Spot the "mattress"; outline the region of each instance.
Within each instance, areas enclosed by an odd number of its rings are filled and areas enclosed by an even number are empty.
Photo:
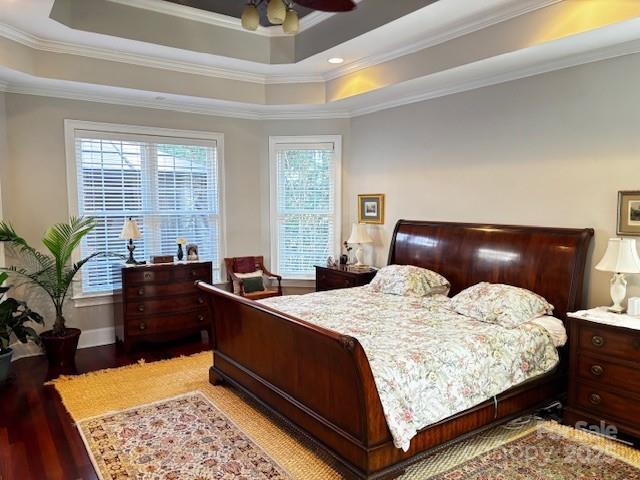
[[[357,339],[367,355],[388,425],[396,447],[407,451],[411,440],[419,430],[481,403],[516,385],[552,370],[559,363],[559,356],[551,335],[541,324],[532,322],[510,329],[494,324],[482,322],[460,315],[450,309],[450,299],[442,295],[420,298],[376,293],[366,286],[297,296],[284,296],[261,300],[263,304],[306,321]]]

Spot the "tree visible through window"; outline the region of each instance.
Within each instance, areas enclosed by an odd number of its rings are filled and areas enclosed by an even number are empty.
[[[216,142],[152,137],[153,141],[146,140],[143,135],[124,135],[102,132],[76,131],[75,150],[79,215],[95,217],[98,226],[86,237],[81,246],[82,254],[98,251],[121,254],[126,254],[126,242],[118,237],[126,218],[133,217],[137,222],[144,237],[136,242],[136,259],[148,259],[152,255],[176,255],[176,238],[183,237],[199,245],[200,258],[214,262],[214,276],[219,277],[220,229],[218,156]],[[82,292],[86,294],[111,291],[120,287],[118,271],[123,261],[108,257],[95,259],[85,267],[82,276]]]
[[[324,265],[328,256],[337,256],[337,236],[339,229],[339,217],[336,198],[339,193],[338,178],[338,163],[334,143],[303,143],[297,144],[277,143],[276,139],[272,149],[273,196],[276,205],[274,231],[276,271],[286,278],[312,278],[314,273],[314,265]]]

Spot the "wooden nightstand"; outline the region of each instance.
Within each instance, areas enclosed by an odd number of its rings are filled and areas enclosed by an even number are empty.
[[[362,269],[355,269],[351,267],[342,265],[337,267],[316,266],[316,291],[322,291],[346,288],[350,288],[367,285],[373,278],[378,271],[372,268]]]
[[[581,420],[597,426],[601,421],[616,427],[618,431],[640,437],[640,318],[607,312],[605,306],[595,309],[568,314],[570,323],[570,363],[568,404],[565,410],[564,423],[574,426]]]

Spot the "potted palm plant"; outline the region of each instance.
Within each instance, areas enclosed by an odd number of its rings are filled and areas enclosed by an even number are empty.
[[[59,223],[47,229],[42,241],[48,252],[42,253],[31,246],[24,239],[18,235],[9,223],[0,222],[0,242],[5,242],[22,260],[22,266],[5,268],[8,273],[24,278],[25,282],[39,288],[45,292],[53,304],[55,315],[53,328],[40,334],[50,365],[57,367],[65,367],[73,365],[81,329],[66,327],[63,308],[73,281],[76,275],[89,260],[101,254],[96,252],[74,263],[71,260],[73,251],[77,248],[82,240],[96,225],[94,218],[80,218],[72,217],[68,223]]]
[[[40,343],[38,335],[32,327],[25,325],[31,321],[43,325],[43,320],[40,315],[30,310],[25,303],[11,298],[3,299],[4,295],[11,288],[2,286],[0,289],[0,383],[4,382],[9,374],[11,359],[13,351],[9,346],[12,332],[21,343],[27,343],[30,339],[37,343]],[[0,274],[0,286],[7,279],[8,275],[4,272]]]

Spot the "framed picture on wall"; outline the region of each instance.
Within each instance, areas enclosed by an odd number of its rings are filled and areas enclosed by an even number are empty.
[[[618,217],[617,234],[621,235],[640,236],[640,191],[618,191]]]
[[[384,194],[358,194],[358,223],[375,224],[384,224]]]

